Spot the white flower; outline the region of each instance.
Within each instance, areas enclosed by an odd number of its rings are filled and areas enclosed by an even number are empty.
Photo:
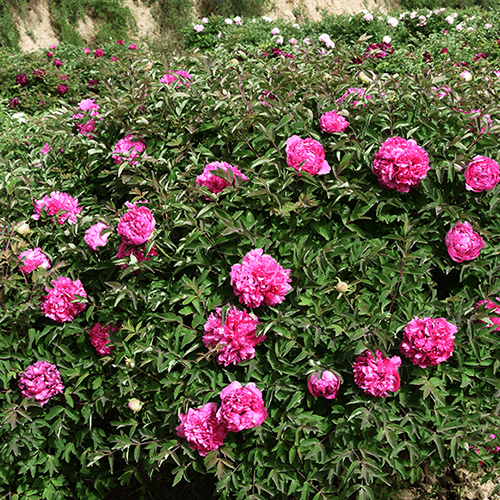
[[[392,17],[391,17],[387,19],[388,24],[389,24],[394,27],[394,28],[398,26],[399,22],[396,18]]]
[[[139,400],[136,398],[131,398],[129,401],[128,405],[131,410],[135,412],[136,412],[140,411],[144,403]]]
[[[307,38],[303,40],[303,43],[306,45],[311,45],[311,42],[309,38]]]
[[[292,26],[297,29],[300,29],[300,25],[296,23],[295,22]]]
[[[445,22],[446,20],[449,24],[453,24],[455,18],[451,15],[445,18]]]
[[[234,18],[234,22],[237,23],[241,22],[241,17],[237,16]]]
[[[291,38],[289,41],[290,44],[294,45],[298,44],[298,42],[295,38]]]
[[[233,22],[233,20],[228,18],[229,19],[225,19],[225,23],[229,25],[231,25]]]
[[[417,16],[417,12],[413,11],[410,15],[410,18],[413,19]]]
[[[368,12],[364,15],[364,17],[365,21],[369,21],[368,22],[373,20],[374,18],[372,14]]]
[[[280,29],[278,27],[274,27],[271,31],[271,32],[272,35],[276,35],[280,34]]]
[[[19,121],[17,122],[25,123],[27,122],[27,118],[25,113],[21,112],[17,112],[19,113],[15,113],[12,115],[12,119]]]
[[[208,18],[204,17],[206,18],[202,18],[201,22],[205,24],[209,22]]]
[[[272,22],[273,21],[270,17],[266,16],[262,16],[262,19],[268,22]]]
[[[464,79],[464,80],[468,82],[469,81],[472,79],[472,75],[469,71],[465,70],[459,75]]]
[[[197,32],[200,32],[204,30],[204,26],[199,24],[197,25],[195,25],[194,28]]]
[[[487,29],[488,29],[492,28],[492,24],[488,23],[486,24],[485,24],[484,28]]]
[[[390,44],[392,40],[390,36],[384,36],[382,40],[385,43]]]
[[[283,44],[284,39],[283,38],[282,36],[278,36],[276,39],[276,43],[279,44]]]

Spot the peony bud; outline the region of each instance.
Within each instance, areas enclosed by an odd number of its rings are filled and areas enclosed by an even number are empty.
[[[339,282],[336,286],[336,290],[340,293],[346,293],[348,290],[348,284],[344,282]]]
[[[127,357],[126,359],[125,357],[125,363],[127,368],[131,369],[135,368],[135,360]]]
[[[30,232],[30,228],[28,223],[26,222],[20,222],[22,223],[18,223],[15,227],[15,231],[19,234],[23,236],[27,235]]]
[[[131,398],[133,399],[130,399],[128,404],[129,408],[133,411],[136,412],[140,411],[144,403],[139,400],[135,398]]]

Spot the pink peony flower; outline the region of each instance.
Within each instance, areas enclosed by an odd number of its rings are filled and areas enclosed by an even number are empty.
[[[49,50],[46,54],[48,58],[49,56],[49,58],[53,56],[53,53],[50,51]]]
[[[75,124],[76,127],[80,135],[85,135],[90,138],[93,139],[92,133],[95,131],[96,126],[95,121],[92,119],[83,124]],[[76,116],[78,115],[73,115]]]
[[[484,304],[486,309],[490,309],[498,316],[488,317],[492,324],[499,325],[493,331],[500,331],[500,305],[490,300],[480,300],[476,306],[476,310],[482,305]],[[496,301],[500,301],[500,297],[496,297]],[[479,322],[484,322],[483,320],[479,320]]]
[[[288,139],[286,144],[287,164],[299,172],[305,171],[312,175],[322,175],[331,172],[331,167],[325,159],[325,152],[323,146],[316,140],[309,138],[304,140],[296,135],[294,135]]]
[[[261,392],[254,383],[248,383],[244,388],[238,381],[234,381],[222,390],[220,396],[222,401],[221,406],[217,412],[217,416],[227,427],[229,431],[235,432],[261,425],[267,417],[267,411],[264,405]]]
[[[91,52],[91,50],[85,47],[83,49],[86,54],[90,54]]]
[[[109,232],[107,232],[102,235],[101,232],[105,229],[110,229],[109,226],[101,222],[98,222],[90,227],[86,232],[84,238],[85,241],[88,246],[95,251],[97,251],[97,247],[101,246],[105,246],[108,240]]]
[[[349,126],[349,122],[342,116],[338,115],[336,111],[330,111],[320,116],[320,125],[322,130],[327,133],[342,132]]]
[[[54,59],[53,64],[54,66],[58,67],[62,66],[63,62],[57,59]]]
[[[111,325],[103,326],[102,323],[98,322],[91,328],[90,333],[90,338],[91,342],[97,353],[101,356],[105,356],[110,354],[115,347],[110,345],[110,337],[109,332],[117,333],[120,329],[120,325]]]
[[[218,403],[206,403],[201,409],[189,409],[185,415],[181,413],[179,417],[181,421],[180,425],[176,427],[177,435],[182,438],[186,438],[191,448],[198,451],[201,456],[205,456],[210,451],[218,449],[222,444],[228,432],[226,425],[218,419],[217,415]]]
[[[479,192],[493,189],[498,183],[500,179],[500,170],[497,162],[487,157],[481,156],[476,156],[467,166],[465,171],[466,189],[470,191]]]
[[[119,244],[119,246],[116,258],[121,259],[129,256],[133,254],[139,263],[143,261],[147,261],[150,260],[150,257],[157,256],[158,252],[156,248],[152,246],[147,256],[144,256],[145,246],[138,246],[132,245],[130,246],[125,243]],[[126,264],[121,265],[121,269],[125,269],[128,265]],[[133,274],[139,273],[139,271],[135,271]]]
[[[469,222],[461,223],[459,220],[455,225],[446,235],[445,241],[450,257],[456,262],[462,262],[468,260],[472,260],[478,257],[481,250],[486,244],[479,234],[473,231],[471,224]]]
[[[47,294],[41,301],[40,307],[45,316],[60,323],[72,321],[78,313],[82,312],[85,308],[86,304],[80,301],[76,296],[86,298],[87,294],[82,285],[80,280],[73,281],[69,278],[63,277],[59,277],[51,282],[53,289],[46,288]]]
[[[198,32],[200,32],[204,30],[204,26],[199,24],[195,25],[194,24],[194,29]]]
[[[78,206],[78,200],[65,193],[57,191],[51,193],[50,196],[45,196],[40,200],[35,201],[33,219],[39,221],[42,210],[44,210],[49,217],[59,213],[58,223],[63,224],[67,220],[69,224],[74,224],[76,221],[76,216],[81,212],[83,208]]]
[[[130,44],[129,47],[130,50],[136,50],[137,48],[136,44]]]
[[[105,56],[104,55],[104,53],[102,49],[96,49],[94,52],[95,59],[96,58]]]
[[[392,137],[383,142],[379,150],[375,155],[372,171],[377,177],[380,185],[392,189],[397,189],[398,192],[405,193],[409,192],[410,188],[418,186],[421,180],[425,178],[429,168],[429,161],[427,152],[422,148],[418,146],[414,140],[406,140],[400,137]]]
[[[62,384],[60,372],[57,370],[56,366],[46,361],[39,361],[27,367],[25,371],[20,376],[19,387],[23,396],[27,398],[33,398],[42,406],[48,402],[50,397],[54,396],[59,393],[63,393],[64,385]]]
[[[140,245],[148,241],[155,227],[155,220],[153,215],[147,207],[141,206],[128,210],[122,217],[118,225],[117,230],[122,237],[123,244],[131,245]]]
[[[273,306],[279,303],[283,302],[285,295],[293,288],[288,284],[292,281],[289,275],[291,270],[282,268],[275,259],[268,255],[263,253],[263,249],[253,249],[245,255],[241,264],[237,264],[233,265],[230,272],[231,282],[235,293],[238,297],[240,302],[248,307],[258,307],[262,304]]]
[[[408,358],[413,364],[423,368],[430,366],[435,366],[441,362],[446,360],[453,354],[455,334],[458,331],[456,325],[448,323],[444,318],[433,319],[429,317],[422,318],[416,317],[406,325],[400,347],[400,352]]]
[[[78,103],[78,108],[83,111],[94,110],[99,110],[99,105],[95,103],[94,99],[93,99],[88,98],[83,100]]]
[[[117,40],[116,43],[123,46],[124,45],[124,41],[120,39],[121,40]]]
[[[134,135],[130,134],[123,139],[119,140],[117,144],[115,145],[112,157],[116,165],[122,163],[122,159],[129,161],[130,165],[135,165],[139,162],[135,161],[130,161],[144,151],[147,148],[143,140],[136,141],[132,141]]]
[[[204,186],[211,192],[215,194],[222,191],[231,184],[234,184],[235,178],[238,177],[243,181],[247,181],[247,177],[239,171],[239,169],[225,162],[213,162],[206,165],[202,174],[196,177],[196,181],[199,186]],[[231,183],[227,180],[213,174],[212,172],[217,172],[221,174],[226,173],[229,179],[233,178]],[[229,173],[230,170],[232,174]]]
[[[19,270],[24,273],[30,273],[39,267],[42,267],[48,270],[51,266],[48,257],[43,253],[40,247],[38,247],[32,250],[23,251],[19,256],[19,260],[21,263],[19,267]]]
[[[400,388],[400,378],[397,370],[401,363],[401,359],[397,356],[387,359],[378,349],[376,352],[377,359],[374,359],[373,355],[369,350],[357,357],[353,365],[354,378],[355,382],[365,393],[375,397],[387,397],[388,391],[395,392]]]
[[[323,397],[327,399],[333,399],[337,396],[341,382],[338,376],[329,371],[323,371],[320,379],[319,377],[319,371],[311,375],[308,380],[307,385],[309,392],[315,397]]]
[[[160,78],[160,83],[164,83],[168,85],[174,82],[174,81],[178,81],[182,86],[183,82],[178,79],[175,75],[181,76],[183,78],[187,80],[189,80],[193,77],[190,74],[183,70],[179,70],[174,73],[171,69],[165,75]],[[185,82],[187,87],[191,87],[189,82]]]
[[[211,313],[204,327],[205,333],[203,341],[207,348],[213,348],[217,349],[217,358],[218,364],[226,366],[232,363],[236,365],[243,361],[254,358],[255,354],[255,346],[266,339],[265,335],[257,336],[257,327],[260,323],[256,316],[248,314],[246,311],[241,311],[233,306],[227,311],[224,323],[222,321],[222,308],[217,308],[215,313]]]

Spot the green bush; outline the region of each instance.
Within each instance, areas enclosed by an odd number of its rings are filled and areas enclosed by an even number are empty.
[[[255,50],[244,52],[220,44],[209,55],[196,52],[172,58],[117,47],[117,64],[83,55],[70,46],[59,46],[71,77],[81,82],[104,69],[97,94],[86,93],[58,101],[48,113],[28,120],[0,153],[5,169],[0,175],[0,377],[5,400],[1,415],[0,485],[12,498],[104,498],[111,488],[169,465],[175,485],[200,473],[215,475],[219,498],[376,499],[392,475],[412,483],[422,478],[424,463],[439,473],[448,464],[494,467],[497,456],[484,451],[500,424],[497,401],[500,346],[495,333],[497,312],[476,307],[479,301],[499,296],[499,220],[495,217],[500,187],[479,194],[466,189],[463,168],[479,154],[498,161],[498,77],[484,61],[476,61],[471,82],[464,81],[458,61],[444,58],[432,63],[415,62],[414,72],[372,74],[368,71],[403,54],[352,62],[369,44],[363,39],[354,50],[342,42],[327,50],[314,39],[288,57]],[[256,347],[255,357],[234,366],[221,366],[203,343],[205,321],[219,306],[238,305],[229,274],[248,252],[259,247],[290,272],[292,290],[279,305],[253,308],[266,339]],[[353,361],[367,350],[398,356],[404,327],[415,317],[443,318],[458,327],[453,355],[435,367],[419,368],[402,355],[401,388],[387,397],[369,397],[354,383]],[[232,382],[253,383],[262,391],[268,416],[261,426],[227,434],[224,445],[201,458],[176,431],[180,416],[209,402],[220,403],[220,392]],[[381,187],[372,171],[374,157],[383,142],[395,136],[413,140],[429,154],[430,170],[419,186],[405,193]],[[147,261],[134,254],[118,259],[118,223],[132,201],[150,208],[157,224],[142,254],[157,250]],[[83,282],[86,308],[70,322],[58,323],[43,315],[39,303],[59,275]],[[55,364],[66,388],[43,406],[22,396],[17,382],[28,365],[43,360]],[[320,141],[332,170],[323,176],[300,173],[287,165],[286,141],[295,135]],[[470,223],[486,242],[478,258],[459,263],[450,259],[445,242],[447,232],[459,221]],[[56,190],[77,198],[82,210],[74,224],[58,224],[51,215],[32,220],[34,203]],[[217,195],[196,183],[206,164],[221,160],[238,167],[248,180],[238,181],[221,173],[230,185]],[[343,379],[336,399],[315,398],[306,390],[309,375],[328,369]],[[19,253],[38,246],[49,256],[52,267],[23,275],[19,269]],[[121,327],[110,335],[113,352],[100,358],[90,342],[90,329],[98,322]],[[147,146],[134,160],[115,163],[112,154],[118,141],[131,134]],[[86,230],[100,220],[112,228],[107,244],[95,252],[83,241]],[[325,134],[318,123],[322,114],[335,109],[350,122],[345,132]],[[78,100],[90,97],[100,106],[96,117],[78,107]],[[0,114],[4,136],[15,109]],[[90,136],[77,130],[91,118],[95,124]],[[159,81],[165,74],[178,79],[167,84]],[[143,404],[131,409],[133,397]]]

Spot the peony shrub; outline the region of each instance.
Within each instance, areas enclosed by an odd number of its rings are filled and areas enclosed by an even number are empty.
[[[500,425],[497,409],[498,350],[493,310],[476,304],[498,297],[497,188],[476,193],[466,189],[464,168],[478,156],[497,160],[498,138],[494,131],[500,117],[494,101],[497,84],[496,40],[483,38],[476,20],[466,20],[473,29],[438,36],[424,49],[403,47],[406,25],[417,34],[446,18],[433,13],[420,28],[416,18],[404,17],[396,28],[358,13],[348,25],[361,31],[340,36],[332,19],[316,29],[279,23],[284,45],[277,49],[265,19],[227,23],[209,18],[200,36],[213,36],[218,51],[167,57],[115,44],[102,46],[105,57],[91,58],[77,47],[58,46],[49,62],[45,54],[21,59],[7,82],[0,148],[5,174],[0,176],[0,320],[2,407],[0,482],[7,492],[50,498],[107,498],[151,475],[154,485],[158,475],[187,490],[201,479],[214,498],[386,498],[386,481],[421,482],[425,469],[440,473],[445,465],[494,466],[495,454],[475,455],[475,449],[485,450]],[[33,397],[25,398],[19,386],[20,374],[36,360],[51,360],[60,372],[65,389],[41,406]],[[488,244],[479,257],[457,262],[447,254],[446,234],[459,221],[467,220]],[[248,180],[224,172],[220,176],[236,185],[207,200],[196,179],[214,158],[237,167]],[[416,318],[443,318],[457,329],[453,341],[442,326],[412,329],[407,351],[427,364],[453,352],[446,360],[422,369],[399,350],[407,325]],[[74,223],[57,224],[72,206],[41,205],[38,221],[29,222],[35,201],[57,191],[79,199]],[[388,170],[402,172],[396,187],[380,189],[371,170],[381,143],[400,137],[379,159]],[[36,248],[50,256],[50,268],[30,274],[20,272],[20,253]],[[319,122],[324,109],[336,109],[350,124],[340,135],[324,133]],[[98,220],[112,228],[107,243],[92,249],[84,235]],[[462,232],[450,239],[460,259],[477,251],[472,233]],[[197,84],[168,86],[158,80],[171,68],[184,68]],[[370,43],[379,44],[390,28],[392,54],[364,58]],[[148,155],[131,147],[115,153],[114,146],[128,134],[145,140]],[[70,91],[54,97],[63,68]],[[377,31],[351,48],[370,24]],[[96,347],[110,350],[101,357],[89,334],[96,323]],[[463,62],[471,66],[472,81],[462,80]],[[18,73],[29,75],[26,88],[14,83]],[[317,38],[327,32],[335,47],[329,48]],[[484,115],[489,114],[493,123],[481,134]],[[489,56],[473,62],[472,48]],[[343,383],[328,382],[328,367]],[[91,119],[96,129],[79,132]],[[51,65],[54,57],[64,62],[60,69]],[[332,170],[319,176],[325,161]],[[247,39],[254,32],[258,50]],[[148,72],[143,59],[154,62]]]

